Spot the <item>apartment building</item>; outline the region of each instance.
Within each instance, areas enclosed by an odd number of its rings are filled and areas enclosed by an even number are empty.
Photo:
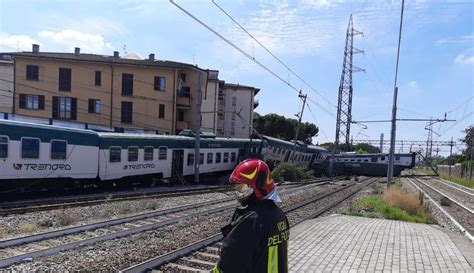
[[[12,113],[13,105],[13,96],[14,84],[13,86],[14,78],[14,64],[11,56],[5,55],[0,54],[0,113],[8,114]]]
[[[258,102],[254,98],[256,94],[261,90],[254,87],[244,85],[228,83],[224,83],[221,89],[220,87],[218,94],[217,113],[217,135],[224,137],[247,138],[252,134],[253,122],[253,115],[254,109],[258,106]]]
[[[40,52],[39,45],[33,45],[33,52],[9,53],[14,59],[14,79],[13,116],[29,117],[55,124],[119,132],[143,132],[165,134],[174,134],[183,129],[195,129],[195,103],[199,75],[201,75],[201,89],[205,90],[207,86],[208,71],[189,64],[169,61],[156,60],[154,54],[150,54],[148,59],[141,59],[132,54],[121,57],[117,51],[111,56],[81,53],[79,47],[72,53]]]

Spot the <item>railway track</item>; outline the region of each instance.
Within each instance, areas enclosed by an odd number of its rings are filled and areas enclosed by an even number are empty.
[[[407,178],[409,182],[413,184],[420,191],[428,197],[433,203],[436,206],[472,241],[470,242],[474,242],[474,224],[473,193],[464,189],[449,184],[441,180],[430,178],[432,179]]]
[[[219,252],[220,242],[224,237],[219,233],[186,246],[138,264],[131,266],[120,271],[121,272],[144,272],[148,271],[165,272],[185,272],[208,271],[216,264],[219,257],[218,250]],[[377,181],[377,178],[367,178],[357,183],[352,183],[335,190],[308,199],[291,206],[283,208],[292,227],[303,221],[317,217],[355,194],[365,187]]]
[[[4,268],[23,261],[30,261],[40,257],[52,255],[62,251],[71,250],[81,246],[92,245],[101,242],[108,241],[164,227],[169,226],[203,216],[228,213],[232,211],[236,205],[234,196],[221,199],[203,202],[174,208],[165,210],[157,211],[111,220],[48,232],[23,237],[0,241],[0,268]],[[329,183],[329,181],[320,181],[306,184],[300,184],[297,186],[282,190],[281,193],[300,191],[312,187]]]
[[[231,188],[228,186],[210,186],[206,187],[178,189],[169,189],[162,191],[147,191],[117,193],[111,193],[88,195],[77,197],[68,197],[48,198],[36,200],[32,200],[11,202],[5,202],[0,204],[0,216],[4,216],[12,214],[19,214],[31,212],[43,211],[76,207],[96,205],[106,203],[124,201],[129,201],[146,199],[170,197],[187,195],[191,195],[229,191]]]
[[[208,186],[204,187],[194,188],[188,187],[181,189],[169,189],[157,191],[155,187],[152,191],[124,192],[87,195],[76,197],[69,197],[47,198],[35,200],[31,200],[8,202],[0,203],[0,216],[5,216],[13,214],[19,214],[40,211],[45,211],[57,209],[61,209],[75,207],[80,207],[96,205],[105,203],[149,199],[202,194],[220,192],[225,192],[232,189],[228,186]],[[316,183],[328,183],[334,180],[334,178],[326,178],[322,179],[314,179],[309,181],[293,183],[284,183],[282,187],[294,187],[301,185]]]

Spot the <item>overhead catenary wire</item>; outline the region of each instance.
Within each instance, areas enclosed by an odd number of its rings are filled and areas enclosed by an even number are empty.
[[[242,54],[272,75],[286,85],[299,94],[300,90],[293,85],[289,82],[280,76],[268,67],[259,61],[254,57],[241,48],[237,45],[226,38],[218,32],[205,23],[185,9],[176,3],[172,0],[168,1],[175,6],[187,15],[197,22],[224,41]]]
[[[254,36],[238,22],[226,11],[218,4],[217,4],[215,0],[211,0],[213,4],[217,7],[228,17],[238,26],[246,33],[256,42],[268,53],[282,65],[290,72],[295,76],[301,81],[317,95],[324,99],[324,100],[330,104],[335,107],[337,107],[337,105],[336,105],[330,101],[321,94],[291,68],[273,53]]]

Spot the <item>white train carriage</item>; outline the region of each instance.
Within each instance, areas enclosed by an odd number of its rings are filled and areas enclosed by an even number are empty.
[[[0,120],[0,180],[11,180],[6,183],[15,183],[13,179],[48,179],[61,178],[84,179],[96,179],[98,171],[98,163],[99,139],[98,134],[93,131],[60,127],[5,120]]]
[[[140,135],[132,134],[98,133],[100,137],[99,166],[99,179],[104,180],[119,179],[132,176],[152,175],[158,178],[167,178],[171,177],[193,175],[194,171],[195,157],[194,138],[185,136]],[[199,163],[200,173],[212,173],[232,170],[238,162],[244,158],[257,155],[264,146],[261,140],[213,138],[203,138],[200,143],[200,150]]]

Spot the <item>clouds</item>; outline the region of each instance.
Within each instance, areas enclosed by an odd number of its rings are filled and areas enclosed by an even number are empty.
[[[455,63],[464,65],[467,64],[474,64],[474,55],[472,55],[468,56],[463,54],[459,54],[455,59]]]
[[[75,30],[70,29],[66,29],[58,32],[46,31],[42,31],[38,33],[38,36],[47,40],[49,44],[62,48],[68,51],[72,51],[73,47],[79,47],[85,52],[97,53],[110,52],[114,49],[110,43],[105,41],[104,36],[96,34],[85,33]]]
[[[31,50],[32,46],[30,45],[34,44],[37,44],[42,45],[42,43],[35,39],[27,35],[10,35],[6,33],[0,33],[0,47],[1,47],[7,50],[1,50],[4,51],[26,51]]]

